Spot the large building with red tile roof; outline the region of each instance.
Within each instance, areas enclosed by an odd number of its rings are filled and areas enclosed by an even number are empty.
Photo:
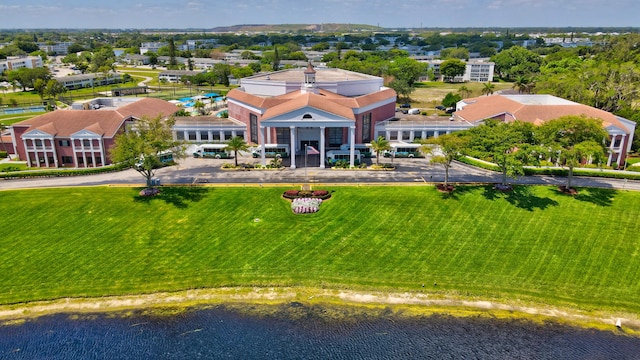
[[[20,159],[27,161],[29,167],[98,167],[110,164],[109,151],[114,144],[114,137],[124,130],[126,124],[134,121],[143,117],[170,116],[177,112],[179,108],[169,102],[159,99],[150,98],[132,99],[113,98],[109,99],[95,99],[79,107],[82,109],[57,110],[17,123],[12,126],[13,143],[17,154]]]
[[[622,164],[631,148],[636,124],[632,121],[602,110],[589,106],[577,103],[550,95],[492,95],[466,99],[459,102],[453,115],[454,119],[463,122],[467,122],[474,126],[481,124],[485,119],[496,119],[504,121],[522,121],[540,125],[544,122],[568,115],[583,115],[587,117],[601,119],[602,125],[610,136],[609,149],[609,155],[607,166],[616,163]]]
[[[324,167],[326,150],[339,148],[343,144],[367,143],[374,139],[376,124],[395,117],[396,94],[394,90],[384,87],[382,78],[339,69],[315,69],[310,65],[305,69],[291,69],[243,78],[240,87],[229,92],[227,98],[229,118],[246,125],[248,141],[262,146],[269,143],[289,144],[293,154],[304,152],[306,145],[314,146],[320,153],[320,167]],[[291,167],[296,168],[295,156],[291,157]],[[350,156],[350,164],[354,164],[353,150]],[[266,163],[263,154],[262,163]],[[263,148],[261,153],[266,154]]]

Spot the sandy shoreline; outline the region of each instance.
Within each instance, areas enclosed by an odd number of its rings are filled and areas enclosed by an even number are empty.
[[[619,319],[625,334],[629,335],[640,336],[640,319],[637,314],[616,314],[596,312],[587,312],[574,309],[564,309],[532,304],[511,303],[472,299],[441,297],[420,293],[358,292],[355,291],[302,288],[238,288],[201,289],[176,292],[90,298],[69,298],[47,301],[8,305],[0,305],[0,324],[11,324],[26,319],[60,313],[94,313],[156,308],[185,307],[214,304],[243,304],[270,305],[297,302],[312,305],[330,305],[377,308],[390,308],[408,315],[448,314],[454,316],[488,316],[500,318],[527,319],[538,321],[552,320],[575,326],[604,330],[619,331],[615,324]]]

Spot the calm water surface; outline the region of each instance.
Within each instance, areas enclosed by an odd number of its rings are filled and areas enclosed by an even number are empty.
[[[0,359],[640,359],[640,339],[610,332],[578,329],[556,324],[539,325],[521,321],[509,321],[478,318],[457,318],[442,316],[403,318],[396,315],[367,315],[327,316],[322,308],[294,305],[283,306],[278,312],[267,315],[245,315],[222,306],[195,310],[171,316],[147,315],[141,312],[127,315],[121,314],[74,315],[62,314],[43,317],[18,325],[0,326]]]

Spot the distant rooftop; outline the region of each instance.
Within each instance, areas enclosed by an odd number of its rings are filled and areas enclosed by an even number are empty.
[[[316,82],[338,82],[354,80],[366,80],[375,79],[376,77],[369,75],[338,69],[316,68]],[[265,81],[267,80],[282,82],[304,82],[304,73],[307,68],[301,68],[297,69],[290,69],[264,74],[260,74],[242,79],[252,80]]]
[[[550,95],[546,95],[502,95],[503,97],[508,99],[519,103],[523,105],[578,105],[577,103],[561,98]]]

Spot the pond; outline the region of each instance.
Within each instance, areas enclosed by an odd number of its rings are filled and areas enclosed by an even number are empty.
[[[334,310],[293,303],[266,314],[251,314],[222,306],[206,307],[170,315],[155,315],[142,312],[91,314],[58,314],[29,320],[21,324],[0,326],[0,359],[185,359],[208,358],[251,359],[411,359],[422,358],[445,359],[640,359],[640,339],[612,332],[579,329],[555,323],[537,324],[525,321],[484,318],[456,318],[442,315],[406,318],[396,314],[380,315],[345,313],[337,317]]]

